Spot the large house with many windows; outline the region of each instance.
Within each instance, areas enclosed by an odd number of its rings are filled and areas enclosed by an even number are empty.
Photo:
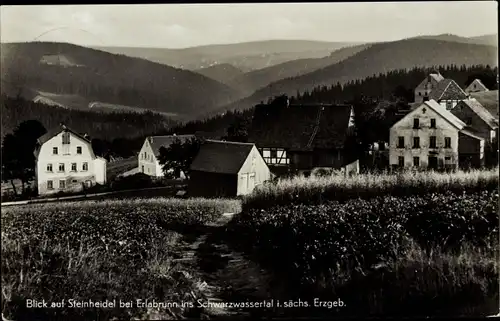
[[[464,166],[481,166],[484,161],[484,155],[485,139],[478,133],[444,107],[433,100],[429,100],[422,103],[394,124],[390,129],[389,162],[392,167],[423,169],[456,168],[460,165]]]
[[[89,139],[86,135],[82,135],[62,125],[62,129],[51,131],[47,133],[38,139],[38,145],[35,151],[36,161],[36,175],[38,191],[40,195],[54,194],[60,192],[76,192],[95,185],[96,184],[106,184],[106,160],[95,155]]]

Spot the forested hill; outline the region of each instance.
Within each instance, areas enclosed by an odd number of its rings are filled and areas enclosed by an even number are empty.
[[[385,74],[369,77],[361,81],[352,81],[342,86],[338,83],[330,86],[319,86],[312,89],[300,92],[291,98],[292,103],[343,103],[354,100],[362,96],[373,98],[380,100],[386,100],[412,102],[414,98],[414,89],[429,73],[431,69],[422,68],[414,68],[410,70],[398,70],[389,72]],[[480,66],[469,66],[471,67],[442,66],[432,69],[437,70],[445,77],[455,80],[460,87],[465,88],[475,79],[480,79],[486,87],[492,90],[498,89],[496,78],[498,71],[498,67]]]
[[[73,110],[50,106],[21,99],[7,97],[2,95],[0,99],[2,115],[1,119],[2,133],[2,137],[10,133],[22,122],[28,120],[37,120],[48,130],[58,128],[62,122],[79,133],[86,133],[92,137],[111,141],[116,138],[132,138],[144,136],[168,130],[176,123],[160,115],[151,112],[139,114],[140,113],[99,113],[88,111]]]
[[[368,48],[340,62],[301,76],[284,79],[270,84],[244,99],[221,107],[220,111],[227,110],[248,108],[271,97],[283,94],[294,95],[299,91],[310,90],[318,86],[330,86],[337,83],[344,84],[350,81],[364,79],[371,76],[381,74],[400,69],[410,69],[416,67],[429,67],[443,65],[490,65],[494,66],[498,65],[498,47],[491,46],[442,41],[427,39],[409,39],[400,41],[374,44]]]
[[[2,83],[9,83],[11,88],[26,88],[56,94],[72,94],[81,96],[87,99],[106,103],[145,108],[164,112],[190,116],[212,109],[216,106],[229,103],[239,95],[231,88],[205,76],[190,71],[179,69],[142,59],[129,57],[65,43],[32,42],[1,44]]]

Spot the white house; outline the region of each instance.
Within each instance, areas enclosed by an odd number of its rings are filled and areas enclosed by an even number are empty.
[[[475,79],[465,90],[466,93],[485,92],[489,91],[487,87],[482,83],[480,79]]]
[[[138,156],[138,171],[145,174],[156,177],[163,177],[164,175],[163,171],[158,159],[160,147],[168,148],[177,138],[182,143],[195,137],[194,135],[169,135],[167,136],[151,136],[146,138],[144,143]],[[180,178],[184,179],[185,177],[184,173],[180,173]]]
[[[390,166],[397,167],[430,168],[435,169],[444,167],[449,168],[456,168],[459,164],[459,153],[470,158],[473,152],[477,151],[479,158],[484,149],[484,140],[467,128],[465,123],[445,108],[432,99],[422,103],[393,125],[390,130],[389,160]]]
[[[414,89],[414,102],[418,104],[430,100],[434,100],[449,110],[455,107],[459,101],[469,98],[469,94],[462,89],[454,80],[445,78],[438,72],[432,72]]]
[[[95,156],[90,140],[85,136],[77,133],[62,124],[62,129],[50,132],[39,138],[39,145],[35,151],[36,161],[36,172],[38,191],[39,195],[51,194],[61,192],[75,192],[99,184],[106,184],[106,159]]]
[[[207,140],[202,145],[199,152],[192,162],[188,190],[189,196],[206,197],[232,197],[246,195],[250,194],[256,187],[263,184],[271,179],[273,175],[257,148],[253,143],[243,143],[211,140]]]

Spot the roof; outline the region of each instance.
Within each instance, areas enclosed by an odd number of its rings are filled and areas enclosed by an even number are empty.
[[[462,134],[464,134],[470,137],[480,140],[484,140],[484,138],[480,135],[482,134],[478,132],[473,128],[468,126],[466,127],[459,132]]]
[[[461,120],[445,108],[433,100],[429,100],[422,103],[417,107],[412,109],[411,111],[395,123],[392,127],[394,127],[405,118],[414,113],[418,109],[422,106],[426,106],[430,108],[434,111],[444,119],[446,120],[459,130],[462,130],[466,124]]]
[[[240,170],[252,149],[255,145],[252,143],[242,143],[211,140],[207,140],[201,145],[200,150],[191,165],[190,169],[193,171],[199,171],[226,174],[237,174]]]
[[[253,142],[260,147],[269,147],[284,148],[299,151],[303,151],[317,149],[342,148],[347,137],[347,133],[352,107],[349,105],[301,105],[277,106],[261,104],[256,106],[253,117],[251,129],[249,133],[249,140]]]
[[[48,141],[49,140],[63,131],[69,132],[83,140],[89,143],[91,143],[91,141],[84,135],[78,133],[64,125],[61,124],[59,128],[55,128],[50,130],[45,134],[41,136],[38,140],[40,144],[41,145]]]
[[[443,80],[445,78],[438,72],[432,72],[434,73],[430,73],[416,88],[416,90],[422,90],[426,89],[426,85],[427,85],[430,79],[432,86],[436,86],[439,82]]]
[[[483,120],[489,126],[493,129],[498,127],[498,119],[497,119],[485,108],[475,99],[466,99],[468,100],[464,100],[460,101],[454,109],[461,106],[466,105]]]
[[[498,120],[499,116],[499,95],[498,90],[492,90],[485,92],[481,92],[471,93],[471,97],[472,97],[478,100],[484,108],[486,108],[490,113],[492,115]]]
[[[429,96],[429,99],[433,99],[437,101],[444,100],[460,100],[468,98],[468,94],[464,92],[458,84],[454,80],[450,79],[444,79],[439,82],[436,88],[432,90]]]
[[[480,79],[476,79],[464,90],[467,91],[471,90],[484,91],[488,91],[488,88],[484,85]],[[472,87],[475,85],[476,85],[476,88]]]
[[[156,156],[158,156],[160,148],[163,147],[168,148],[177,138],[182,143],[190,139],[195,138],[195,135],[168,135],[164,136],[150,136],[146,138],[149,141]]]

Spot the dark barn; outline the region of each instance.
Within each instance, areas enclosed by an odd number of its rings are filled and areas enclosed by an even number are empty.
[[[249,141],[254,142],[269,166],[275,173],[284,172],[284,168],[290,171],[309,171],[314,168],[321,167],[340,169],[357,160],[354,115],[352,106],[346,105],[289,105],[285,102],[281,104],[275,102],[267,105],[262,104],[256,106],[249,135]]]

